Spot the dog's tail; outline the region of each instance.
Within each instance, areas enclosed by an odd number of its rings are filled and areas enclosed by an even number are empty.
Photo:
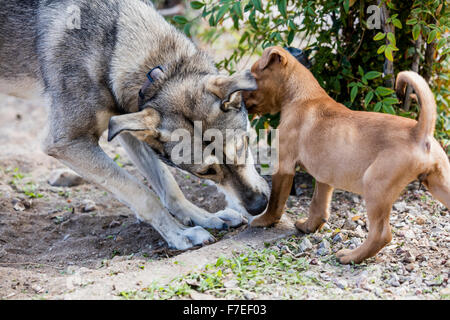
[[[430,145],[429,138],[433,136],[437,116],[436,111],[436,105],[433,93],[431,91],[426,81],[418,73],[411,71],[404,71],[397,74],[396,85],[396,91],[397,95],[400,99],[404,98],[406,87],[409,84],[415,91],[421,109],[417,125],[416,126],[416,136],[420,142],[422,142],[428,152],[430,149]]]

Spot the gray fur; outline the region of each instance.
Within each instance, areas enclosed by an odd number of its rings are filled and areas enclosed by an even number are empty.
[[[193,132],[193,121],[201,121],[204,131],[213,127],[225,133],[226,129],[247,130],[248,122],[246,111],[241,105],[241,99],[232,94],[237,91],[254,89],[254,80],[246,73],[230,77],[220,76],[210,58],[157,13],[149,1],[137,0],[0,0],[0,92],[28,94],[32,82],[49,101],[48,135],[44,143],[44,150],[86,178],[103,187],[129,206],[139,218],[151,224],[161,234],[171,247],[183,249],[213,241],[212,236],[201,227],[220,228],[243,223],[243,216],[231,208],[211,215],[186,200],[164,163],[157,158],[162,157],[169,162],[174,143],[164,138],[174,130],[182,128]],[[236,209],[249,208],[258,214],[267,202],[268,186],[251,165],[219,165],[217,175],[207,177],[230,191],[238,204]],[[144,114],[149,118],[138,119],[140,124],[151,124],[138,132],[130,132],[136,125],[121,129],[119,138],[135,164],[151,183],[157,195],[117,165],[103,151],[98,144],[99,137],[108,127],[123,122],[122,118],[126,113],[135,119]],[[138,113],[138,92],[145,81],[147,71],[158,65],[164,66],[164,75],[144,92],[146,113]],[[81,29],[68,28],[69,13],[68,8],[74,5],[80,8]],[[181,168],[199,176],[204,164],[182,165]],[[199,226],[189,228],[190,223]]]

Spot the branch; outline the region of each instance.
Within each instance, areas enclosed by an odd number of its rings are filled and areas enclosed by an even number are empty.
[[[380,0],[378,0],[378,4],[380,5],[381,11],[381,17],[382,27],[385,34],[387,34],[390,32],[395,35],[395,30],[392,24],[390,24],[386,22],[389,17],[389,13],[384,1]],[[386,58],[385,59],[384,67],[383,69],[385,77],[386,77],[385,82],[385,86],[389,88],[394,88],[394,67],[393,62]],[[389,41],[386,36],[386,44],[389,44]]]
[[[165,16],[169,16],[182,15],[185,13],[185,9],[184,5],[180,4],[170,8],[160,9],[158,11],[161,15]]]

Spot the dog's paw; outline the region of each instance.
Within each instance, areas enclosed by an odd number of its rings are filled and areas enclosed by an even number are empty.
[[[301,218],[303,219],[298,219],[295,223],[295,225],[296,229],[300,231],[305,234],[308,234],[313,232],[316,230],[310,230],[308,227],[308,219],[306,218]]]
[[[227,208],[227,209],[219,211],[215,214],[215,216],[225,222],[225,228],[230,227],[237,227],[245,223],[246,223],[246,221],[242,214],[232,209]]]
[[[353,262],[357,263],[359,262],[355,261],[353,253],[353,250],[347,249],[341,249],[336,253],[336,257],[338,261],[342,264],[349,264]]]
[[[206,245],[215,242],[215,238],[207,231],[201,227],[199,226],[195,226],[197,227],[188,228],[183,231],[183,238],[187,239],[190,242],[191,246],[204,245]]]
[[[261,214],[253,219],[250,223],[250,226],[253,227],[269,227],[274,225],[279,222],[279,219],[269,216],[265,214]]]

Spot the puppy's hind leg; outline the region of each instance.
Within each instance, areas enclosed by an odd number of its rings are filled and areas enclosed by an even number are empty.
[[[430,193],[450,210],[450,164],[446,155],[443,151],[441,156],[439,156],[439,160],[434,169],[426,178],[423,182],[426,187]]]
[[[309,211],[309,215],[308,218],[303,218],[296,221],[295,225],[297,229],[304,233],[310,233],[314,232],[319,229],[327,222],[329,215],[329,206],[332,196],[333,192],[333,188],[326,184],[316,181],[314,194],[312,200]]]

